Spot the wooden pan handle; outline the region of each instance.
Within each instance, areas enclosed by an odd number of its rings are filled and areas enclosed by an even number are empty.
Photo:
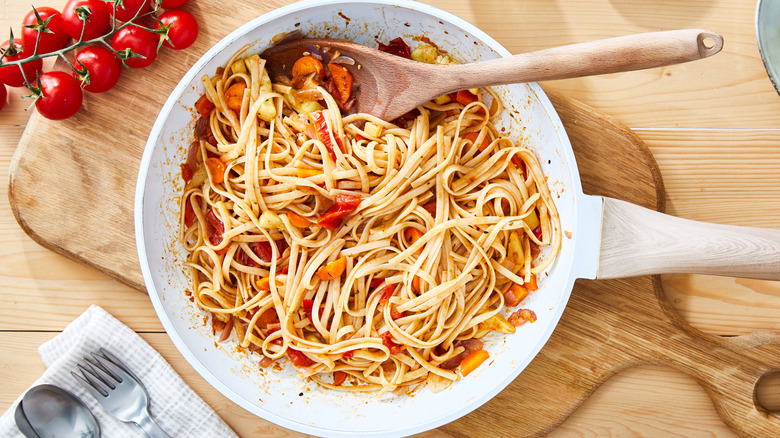
[[[692,273],[744,277],[771,280],[780,280],[780,230],[712,224],[677,218],[615,199],[604,197],[602,232],[597,278],[601,279],[668,273]]]
[[[723,39],[721,35],[710,31],[699,29],[683,29],[630,35],[570,45],[515,55],[510,57],[476,63],[453,66],[447,66],[448,69],[457,69],[457,80],[453,82],[452,77],[442,78],[457,89],[463,89],[481,86],[563,79],[651,68],[693,61],[711,56],[719,52],[723,46]]]

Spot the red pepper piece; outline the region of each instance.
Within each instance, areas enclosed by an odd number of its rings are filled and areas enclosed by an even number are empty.
[[[189,183],[197,169],[197,156],[199,149],[200,143],[197,141],[193,141],[189,146],[186,161],[181,165],[182,177],[185,183],[185,184]]]
[[[392,338],[391,332],[385,332],[382,336],[383,341],[383,345],[389,349],[391,354],[397,354],[403,351],[405,347],[396,343]]]
[[[411,58],[411,49],[400,36],[390,41],[387,45],[386,45],[378,41],[378,50],[389,53],[394,55],[403,57],[409,59]]]
[[[355,210],[362,200],[362,198],[340,194],[335,196],[335,203],[322,215],[317,219],[317,224],[328,230],[332,230],[338,227],[341,223],[341,219],[345,217],[350,213]]]
[[[294,366],[299,367],[304,367],[312,365],[314,362],[307,356],[303,353],[299,351],[292,348],[288,347],[286,352],[291,361]]]

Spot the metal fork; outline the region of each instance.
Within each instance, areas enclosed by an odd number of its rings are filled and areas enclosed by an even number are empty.
[[[122,362],[109,352],[101,347],[98,352],[91,352],[92,358],[85,357],[83,362],[76,364],[81,375],[73,371],[71,373],[105,409],[118,419],[124,422],[132,422],[139,426],[149,438],[170,438],[168,434],[162,430],[149,414],[149,399],[148,394],[141,382]]]

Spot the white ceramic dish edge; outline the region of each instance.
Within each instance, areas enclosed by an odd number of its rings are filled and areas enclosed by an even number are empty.
[[[582,195],[574,157],[564,130],[552,105],[537,84],[527,85],[554,124],[561,145],[559,152],[567,156],[561,157],[572,174],[570,180],[563,184],[573,204],[565,213],[572,217],[563,227],[576,237],[565,243],[570,259],[578,259],[577,263],[563,263],[569,274],[559,276],[567,279],[556,284],[558,302],[545,315],[546,323],[538,325],[533,337],[536,341],[519,360],[514,360],[509,372],[500,381],[459,407],[452,408],[444,415],[437,415],[425,421],[379,430],[339,430],[293,420],[262,408],[231,388],[196,356],[179,334],[164,303],[165,298],[159,295],[148,255],[148,244],[144,232],[145,213],[152,209],[144,202],[155,147],[160,141],[167,118],[198,73],[215,57],[252,29],[277,18],[316,6],[339,4],[364,3],[357,1],[311,0],[290,5],[268,13],[246,24],[230,34],[208,51],[185,75],[164,105],[152,130],[141,162],[135,199],[136,240],[142,270],[152,303],[171,339],[188,362],[216,389],[252,413],[287,428],[310,434],[336,436],[392,436],[407,435],[431,429],[455,420],[480,406],[508,385],[533,359],[552,333],[564,309],[575,279],[581,277],[591,278],[595,276],[601,215],[601,198]],[[374,3],[411,9],[435,16],[464,30],[503,57],[510,53],[477,28],[457,17],[426,5],[409,1],[375,1]],[[455,385],[468,385],[471,377]]]

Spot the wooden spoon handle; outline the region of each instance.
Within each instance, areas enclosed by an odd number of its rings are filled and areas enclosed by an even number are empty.
[[[615,278],[653,274],[676,273],[696,273],[773,280],[780,280],[780,230],[721,225],[688,220],[667,215],[612,198],[605,197],[604,201],[600,250],[597,278]]]
[[[563,46],[544,50],[515,55],[510,57],[470,64],[455,66],[459,71],[449,77],[448,85],[452,85],[451,89],[441,91],[446,92],[482,86],[561,79],[644,69],[686,62],[709,57],[719,52],[723,46],[723,37],[716,33],[699,29],[686,29],[638,34]],[[431,80],[425,83],[436,83]]]

